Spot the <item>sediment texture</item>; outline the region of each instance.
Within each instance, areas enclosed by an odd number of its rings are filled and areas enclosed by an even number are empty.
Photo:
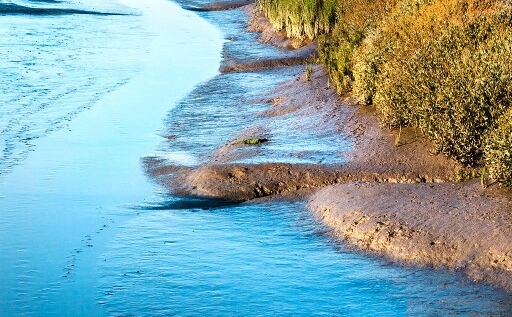
[[[477,180],[465,183],[421,184],[401,184],[349,183],[326,188],[316,193],[309,202],[309,208],[326,224],[333,229],[333,233],[358,248],[409,264],[442,267],[464,271],[472,278],[478,281],[483,280],[490,282],[512,291],[512,207],[510,193],[502,192],[496,189],[492,191],[483,190]]]
[[[425,141],[416,138],[413,131],[402,131],[400,147],[394,146],[393,141],[397,132],[383,133],[376,119],[370,114],[371,109],[362,108],[348,99],[342,100],[330,89],[326,89],[327,75],[321,67],[315,67],[309,81],[301,75],[292,81],[279,86],[261,98],[270,101],[267,109],[254,117],[254,124],[245,128],[231,140],[213,152],[206,163],[198,167],[158,166],[147,169],[153,177],[158,178],[176,194],[209,197],[237,202],[309,188],[318,188],[334,184],[352,181],[369,181],[383,183],[407,183],[440,182],[453,180],[454,163],[442,157],[436,157],[429,154]],[[310,164],[273,162],[271,156],[266,159],[267,163],[239,163],[266,152],[265,144],[256,146],[241,145],[239,141],[252,137],[276,136],[282,132],[273,131],[272,127],[282,127],[285,123],[290,125],[286,132],[292,135],[303,135],[303,140],[311,140],[310,131],[333,133],[339,137],[340,143],[347,136],[354,145],[351,151],[340,151],[338,156],[348,158],[344,164]],[[287,139],[286,135],[278,140],[271,137],[271,142],[283,142],[283,148]],[[287,120],[282,124],[271,124],[284,118]],[[290,158],[301,154],[289,152]]]
[[[215,198],[235,202],[305,191],[309,194],[316,189],[309,203],[310,209],[344,241],[361,249],[404,263],[462,270],[475,280],[482,280],[512,291],[512,194],[493,185],[484,189],[478,179],[463,183],[453,183],[462,167],[448,158],[430,153],[433,144],[421,137],[421,132],[412,128],[387,129],[380,126],[376,107],[359,105],[351,96],[340,97],[332,87],[328,73],[320,66],[313,66],[309,72],[283,84],[261,96],[260,102],[269,105],[266,109],[254,115],[252,124],[244,127],[194,167],[171,165],[149,158],[145,162],[148,173],[176,194]],[[311,140],[319,135],[334,136],[334,150],[330,157],[320,157],[325,153],[293,152],[286,154],[299,163],[278,162],[267,144],[285,148],[290,136],[295,140]],[[270,23],[260,15],[255,15],[251,22],[251,29],[262,32],[262,39],[284,48],[295,46],[281,34],[272,33]],[[262,66],[274,66],[272,61],[257,61],[256,63],[238,64],[224,71],[254,70]],[[255,138],[270,141],[256,146],[243,145],[244,140]],[[348,149],[338,147],[343,141],[352,144]],[[312,158],[318,159],[313,163],[300,163]],[[464,175],[475,175],[473,170]],[[245,10],[253,12],[252,5]],[[316,139],[322,143],[327,139]]]

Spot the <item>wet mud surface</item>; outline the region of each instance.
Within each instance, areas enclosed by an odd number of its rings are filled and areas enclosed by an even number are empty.
[[[480,188],[481,196],[460,196],[461,192],[469,193],[478,189],[473,183],[455,184],[457,164],[441,156],[435,156],[428,152],[428,142],[412,130],[392,131],[381,128],[373,108],[356,105],[349,96],[339,97],[330,89],[325,71],[316,66],[307,74],[307,61],[300,72],[263,93],[259,90],[259,102],[254,108],[238,109],[229,116],[231,125],[222,124],[222,114],[209,123],[226,129],[224,142],[217,144],[201,154],[201,159],[189,160],[184,164],[164,158],[153,157],[146,160],[148,173],[177,195],[208,197],[236,202],[306,190],[327,188],[315,197],[310,207],[340,237],[359,248],[380,254],[394,260],[422,265],[462,270],[476,280],[483,280],[510,290],[512,246],[508,243],[511,237],[509,222],[492,220],[509,215],[510,195],[497,199],[500,191]],[[359,200],[354,199],[352,204],[362,217],[372,219],[374,213],[393,209],[393,220],[389,224],[390,228],[401,227],[407,232],[419,233],[417,238],[401,236],[403,247],[395,247],[391,241],[396,229],[388,230],[387,243],[380,243],[376,250],[372,246],[374,226],[369,225],[363,239],[350,230],[354,225],[345,225],[341,211],[334,213],[328,210],[345,210],[344,203],[337,200],[340,192],[327,186],[334,184],[350,188],[352,182],[362,182],[369,193]],[[291,44],[278,45],[287,41],[278,35],[264,37],[268,25],[253,26],[267,23],[260,17],[253,17],[251,29],[262,33],[261,42],[272,42],[286,55],[293,51],[283,49]],[[497,211],[490,218],[485,215],[470,217],[474,208],[485,213],[487,207]],[[470,201],[456,215],[452,213],[450,207],[464,200]],[[408,215],[417,216],[432,224],[427,228],[421,227],[422,222],[409,222]],[[446,228],[455,228],[460,224],[471,229],[471,235],[455,230],[449,234]],[[254,63],[273,65],[275,51],[260,62],[257,58]],[[424,195],[432,195],[435,213],[430,204],[422,204]],[[420,197],[406,208],[402,208],[410,195]],[[227,60],[236,58],[237,50],[230,50],[227,44]],[[446,252],[437,252],[430,247],[440,244],[446,246]],[[261,139],[267,142],[247,146],[246,140]],[[435,241],[433,245],[427,245],[428,252],[423,249],[423,240]],[[174,147],[175,135],[169,136],[169,147]],[[259,68],[248,67],[251,73],[240,73],[250,76]],[[185,150],[180,158],[195,157]],[[379,228],[386,227],[387,223],[375,220]],[[481,242],[484,235],[489,244],[484,246]],[[500,239],[495,239],[494,232],[501,232]],[[381,198],[394,197],[393,202]],[[296,152],[299,148],[305,149],[304,153]],[[194,116],[189,116],[187,120],[194,121]],[[359,194],[354,190],[350,197]],[[435,192],[427,193],[432,187]]]

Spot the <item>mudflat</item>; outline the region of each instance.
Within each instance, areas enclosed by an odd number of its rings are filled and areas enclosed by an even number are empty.
[[[261,102],[266,103],[268,107],[254,116],[252,125],[244,128],[218,148],[199,166],[182,166],[150,161],[146,161],[148,172],[176,194],[215,198],[233,202],[239,202],[265,197],[298,196],[308,200],[310,210],[346,243],[362,250],[383,256],[401,263],[446,268],[463,271],[475,280],[488,282],[512,292],[512,193],[493,184],[484,189],[479,179],[455,183],[459,166],[447,158],[429,153],[429,142],[412,129],[390,130],[381,126],[373,108],[356,104],[349,95],[340,96],[330,87],[328,76],[322,67],[305,65],[305,73],[259,97]],[[290,151],[289,156],[296,159],[289,162],[273,161],[267,142],[279,147],[279,141],[285,146],[287,132],[295,140],[315,141],[317,135],[332,135],[334,141],[326,146],[332,147],[331,155],[312,162],[303,157],[315,157],[318,153]],[[253,14],[249,29],[263,33],[262,39],[288,49],[295,46],[280,34],[272,34],[267,20],[255,11],[253,5],[244,8]],[[239,66],[234,71],[276,66],[274,61],[258,61],[258,65]],[[286,132],[278,131],[282,121],[287,124]],[[338,143],[350,144],[349,150],[345,147],[335,148]],[[320,138],[316,142],[325,142]]]
[[[312,196],[308,207],[326,224],[333,229],[334,234],[358,248],[404,263],[425,266],[443,267],[466,272],[468,276],[477,281],[485,280],[508,290],[512,290],[512,204],[510,193],[503,192],[498,189],[483,190],[478,179],[463,183],[386,184],[355,182],[333,186],[323,189]]]

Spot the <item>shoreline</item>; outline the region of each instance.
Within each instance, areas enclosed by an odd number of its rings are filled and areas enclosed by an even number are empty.
[[[7,76],[11,69],[7,67],[6,78],[14,83],[1,88],[12,93],[12,102],[5,104],[2,123],[5,138],[26,142],[29,152],[21,157],[23,147],[13,144],[4,160],[17,163],[0,175],[0,230],[2,287],[0,291],[0,316],[111,316],[115,314],[146,314],[148,310],[123,310],[122,305],[112,306],[113,292],[108,292],[113,285],[104,278],[120,276],[138,264],[129,260],[120,267],[111,267],[112,257],[108,256],[116,236],[126,230],[129,223],[140,218],[134,210],[158,199],[159,192],[142,171],[139,158],[153,152],[162,139],[156,132],[161,128],[161,120],[178,101],[198,84],[217,74],[223,40],[218,30],[202,19],[180,9],[175,3],[167,1],[122,0],[121,4],[105,0],[102,5],[140,12],[130,17],[108,16],[13,17],[3,20],[2,29],[19,31],[5,33],[6,54],[13,60],[13,70],[27,71],[27,78]],[[28,55],[34,55],[33,66],[21,67],[26,64]],[[126,294],[115,294],[127,303],[131,299]],[[3,122],[13,122],[9,131]],[[178,82],[172,74],[181,76]]]
[[[318,219],[332,229],[332,234],[358,249],[387,258],[397,263],[424,267],[445,268],[450,270],[463,272],[475,282],[485,281],[510,292],[512,291],[512,243],[510,239],[512,235],[512,216],[509,211],[512,206],[511,195],[497,190],[487,191],[482,189],[477,179],[463,183],[413,184],[383,184],[363,182],[354,182],[327,187],[312,195],[308,206]]]
[[[379,255],[398,263],[464,271],[474,281],[484,281],[512,293],[512,215],[512,194],[495,186],[483,190],[477,179],[456,184],[458,165],[442,156],[434,156],[429,153],[427,141],[416,136],[414,130],[392,131],[381,128],[372,107],[356,105],[349,96],[339,97],[329,85],[327,75],[321,66],[313,66],[309,79],[302,75],[260,97],[268,102],[268,109],[258,114],[251,126],[212,153],[209,162],[195,167],[167,165],[163,162],[146,162],[149,174],[160,181],[171,191],[180,195],[206,197],[235,202],[297,194],[309,202],[309,209],[321,221],[333,230],[333,234],[357,249]],[[304,164],[272,162],[256,163],[240,163],[240,159],[254,156],[254,147],[239,144],[250,138],[266,139],[267,135],[274,135],[274,131],[263,131],[259,128],[271,120],[277,121],[284,117],[294,119],[296,132],[306,135],[318,128],[333,133],[341,139],[348,137],[352,146],[350,150],[340,149],[340,155],[346,158],[346,162]],[[259,15],[250,19],[249,30],[263,32],[263,40],[287,50],[294,46],[279,34],[270,35],[271,24]],[[239,71],[276,66],[269,60],[230,71]],[[250,5],[243,9],[250,13],[255,13]],[[265,152],[265,145],[257,147],[257,152]]]

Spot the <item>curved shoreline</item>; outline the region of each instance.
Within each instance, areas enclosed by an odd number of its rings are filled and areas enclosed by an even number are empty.
[[[512,216],[509,211],[512,206],[511,195],[498,190],[484,191],[477,180],[463,183],[421,184],[385,184],[354,182],[325,188],[313,195],[309,202],[309,209],[324,223],[332,229],[333,234],[359,249],[379,255],[400,263],[462,271],[475,281],[486,281],[512,292]]]
[[[364,251],[380,255],[401,263],[461,270],[476,281],[484,281],[512,292],[512,194],[493,186],[484,190],[477,180],[464,183],[452,183],[457,177],[458,165],[442,156],[433,156],[428,150],[428,142],[417,137],[414,130],[390,131],[381,128],[372,108],[356,105],[349,96],[339,97],[329,86],[327,74],[320,66],[313,66],[309,79],[302,75],[280,86],[261,98],[269,101],[269,108],[257,116],[254,125],[245,130],[257,131],[262,120],[277,120],[281,117],[290,115],[304,124],[295,127],[297,133],[308,133],[308,129],[323,129],[331,131],[340,138],[348,135],[354,147],[349,151],[340,150],[347,160],[344,164],[240,163],[236,159],[253,155],[251,148],[241,148],[235,140],[242,141],[244,137],[260,137],[253,134],[234,136],[234,142],[226,144],[212,153],[209,161],[197,167],[167,166],[157,163],[147,170],[176,194],[215,198],[235,202],[299,192],[306,198],[313,191],[309,205],[312,212],[346,243]],[[285,48],[294,46],[279,34],[269,35],[270,25],[263,17],[252,17],[250,29],[265,33],[262,40]],[[259,61],[240,71],[266,66],[272,67],[272,61]],[[257,152],[265,152],[265,146],[261,146]]]
[[[2,278],[0,293],[0,316],[80,316],[144,315],[149,311],[133,306],[127,311],[113,301],[111,285],[104,276],[121,276],[135,264],[132,260],[117,268],[110,266],[109,248],[117,235],[126,230],[127,224],[138,217],[133,209],[155,199],[156,189],[142,172],[139,161],[140,157],[154,151],[161,140],[156,133],[169,109],[198,84],[217,74],[223,40],[218,30],[199,17],[180,9],[175,3],[165,0],[123,0],[118,1],[93,1],[103,7],[113,7],[138,14],[129,18],[116,16],[23,17],[2,17],[4,53],[13,61],[3,72],[2,94],[12,100],[2,99],[2,137],[0,143],[3,150],[4,140],[14,140],[8,157],[2,152],[2,163],[17,162],[6,170],[0,163],[0,245],[0,270]],[[129,295],[117,294],[125,302],[130,302]],[[15,74],[27,71],[26,77],[11,76]],[[10,129],[3,122],[12,122]],[[91,6],[85,0],[82,6]]]

